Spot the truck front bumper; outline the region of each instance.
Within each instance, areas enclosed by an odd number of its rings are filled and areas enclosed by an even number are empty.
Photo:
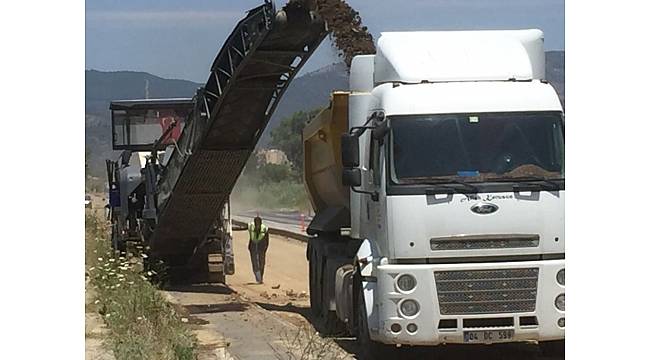
[[[469,332],[482,333],[486,330],[496,330],[495,338],[486,339],[480,338],[473,341],[479,343],[564,340],[564,324],[565,312],[556,308],[556,298],[565,292],[565,287],[557,282],[557,274],[564,266],[564,260],[537,261],[467,264],[379,265],[375,272],[377,283],[372,294],[373,302],[368,321],[372,339],[384,343],[419,345],[435,345],[443,343],[468,343]],[[472,277],[478,274],[479,278],[465,283],[461,280],[447,280],[458,282],[454,300],[459,302],[441,309],[441,300],[434,273],[453,272]],[[514,300],[509,301],[508,296],[522,297],[520,290],[511,288],[521,285],[506,277],[517,272],[524,274],[530,279],[531,272],[537,274],[536,291],[528,290],[531,297],[529,303],[521,304]],[[403,292],[397,286],[398,276],[408,273],[416,278],[416,286],[412,291]],[[407,299],[418,301],[419,311],[414,316],[406,317],[400,309],[400,304]],[[481,296],[480,286],[489,280],[489,297]],[[473,295],[469,300],[462,290],[464,286],[470,288]],[[502,286],[504,290],[494,291],[497,286]],[[493,298],[498,294],[507,300]],[[506,334],[505,339],[499,339],[499,334]],[[505,277],[495,280],[500,273]],[[499,272],[481,272],[495,270]],[[448,295],[442,299],[451,299]]]

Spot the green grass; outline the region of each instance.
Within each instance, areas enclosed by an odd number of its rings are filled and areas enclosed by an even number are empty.
[[[86,271],[97,294],[95,305],[98,311],[103,317],[111,333],[106,340],[118,360],[144,359],[181,360],[196,358],[197,341],[171,305],[164,300],[148,279],[156,274],[142,272],[139,259],[132,258],[116,257],[111,249],[105,222],[89,211],[86,215]]]

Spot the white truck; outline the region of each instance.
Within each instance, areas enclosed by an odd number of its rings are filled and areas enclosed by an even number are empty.
[[[537,341],[545,351],[563,353],[565,332],[564,181],[564,119],[562,105],[555,90],[545,79],[545,55],[541,30],[386,32],[378,39],[376,55],[355,56],[350,70],[350,91],[333,93],[330,107],[306,125],[303,134],[305,153],[305,181],[316,214],[308,229],[311,307],[326,331],[346,329],[358,337],[362,350],[370,358],[386,344],[419,345]]]

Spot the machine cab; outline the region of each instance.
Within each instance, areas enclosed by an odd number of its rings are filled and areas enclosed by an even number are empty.
[[[153,151],[155,146],[160,149],[173,144],[179,139],[187,118],[193,107],[193,102],[191,98],[178,98],[176,99],[154,99],[113,101],[110,105],[112,125],[112,145],[114,150],[147,151]]]

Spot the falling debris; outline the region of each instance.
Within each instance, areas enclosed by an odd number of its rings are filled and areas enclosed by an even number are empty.
[[[343,0],[315,0],[318,14],[327,22],[330,31],[334,39],[335,45],[341,52],[340,56],[342,57],[349,69],[354,56],[366,54],[374,54],[376,50],[372,35],[369,32],[367,27],[363,25],[359,13],[350,6]]]

